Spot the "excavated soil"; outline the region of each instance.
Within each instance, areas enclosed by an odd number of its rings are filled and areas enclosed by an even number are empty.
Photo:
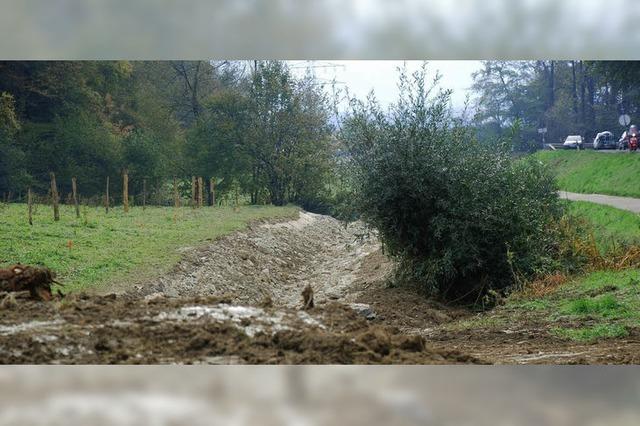
[[[128,296],[94,296],[79,295],[51,303],[18,299],[12,309],[4,309],[0,329],[0,359],[9,364],[36,364],[47,363],[80,364],[126,363],[141,364],[176,363],[239,364],[353,364],[383,363],[444,364],[480,362],[476,359],[448,350],[432,350],[421,336],[403,334],[389,327],[373,326],[351,309],[343,305],[334,303],[307,311],[233,305],[229,299],[210,297],[180,298],[153,297],[145,301]]]
[[[378,288],[391,265],[385,260],[368,274],[362,274],[363,263],[380,250],[376,237],[357,224],[348,227],[329,217],[302,212],[297,220],[279,223],[255,223],[247,229],[221,238],[206,246],[182,249],[183,259],[171,273],[137,286],[124,294],[92,295],[77,294],[49,303],[5,296],[10,303],[0,303],[0,358],[6,363],[76,363],[89,364],[112,363],[207,363],[211,364],[262,363],[312,364],[389,363],[432,364],[479,363],[483,361],[446,349],[433,350],[421,335],[404,333],[396,327],[371,322],[368,305],[352,303],[373,281]],[[301,291],[308,286],[313,289],[315,308],[302,310]]]
[[[183,259],[170,274],[137,287],[135,293],[144,296],[156,293],[179,297],[216,294],[230,296],[235,303],[258,304],[270,299],[277,307],[294,307],[300,305],[300,293],[309,284],[314,290],[316,303],[342,299],[350,293],[363,259],[379,247],[377,239],[360,224],[345,226],[334,218],[301,211],[298,220],[276,223],[255,224],[247,229],[219,239],[207,246],[183,250]]]
[[[183,258],[169,274],[139,284],[123,294],[89,295],[75,294],[54,302],[34,302],[23,296],[0,296],[0,361],[12,364],[29,363],[100,364],[104,363],[309,364],[392,363],[396,364],[521,363],[565,364],[640,363],[640,331],[634,329],[627,338],[580,344],[553,337],[543,319],[525,318],[502,329],[494,327],[457,328],[451,326],[474,315],[467,310],[448,306],[429,300],[414,289],[388,287],[393,264],[382,252],[376,236],[357,223],[347,227],[330,217],[301,212],[298,219],[277,223],[255,223],[246,229],[218,239],[203,247],[182,249]],[[301,294],[309,286],[313,289],[315,308],[303,311]],[[114,288],[127,288],[124,282]]]

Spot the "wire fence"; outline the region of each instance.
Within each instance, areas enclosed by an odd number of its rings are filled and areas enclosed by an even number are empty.
[[[126,213],[129,207],[140,207],[144,208],[148,206],[201,208],[207,206],[237,206],[239,202],[238,194],[227,192],[220,194],[217,191],[215,178],[206,178],[195,176],[188,178],[175,178],[163,181],[159,185],[147,186],[147,178],[140,178],[134,187],[138,190],[132,191],[131,181],[128,173],[123,173],[118,180],[113,180],[110,176],[104,178],[104,193],[87,196],[82,196],[82,182],[72,177],[69,183],[56,181],[55,174],[51,173],[48,187],[42,184],[17,192],[5,191],[1,195],[0,201],[5,204],[14,203],[23,203],[28,205],[28,220],[32,225],[32,217],[38,213],[39,206],[47,205],[53,207],[54,220],[59,220],[59,204],[71,206],[76,206],[76,215],[80,217],[79,206],[104,207],[107,214],[112,207],[122,207]],[[65,188],[61,191],[57,191],[59,187]]]

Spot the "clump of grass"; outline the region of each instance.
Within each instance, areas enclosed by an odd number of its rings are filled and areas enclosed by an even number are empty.
[[[570,315],[579,316],[599,316],[607,318],[624,316],[627,312],[626,306],[618,301],[613,295],[608,294],[594,298],[581,298],[573,300],[567,303],[563,309],[563,312]]]
[[[525,311],[540,311],[549,309],[552,305],[550,301],[545,299],[538,299],[534,300],[526,300],[513,303],[510,305],[516,308],[521,309]]]
[[[560,251],[562,259],[566,259],[564,266],[564,272],[572,273],[583,272],[591,272],[601,270],[620,270],[640,267],[640,216],[617,209],[604,206],[597,206],[592,203],[581,203],[577,209],[571,201],[566,215],[556,224],[558,231],[563,237]],[[619,229],[620,223],[625,223],[628,229]],[[591,214],[593,209],[600,214]]]
[[[552,330],[552,334],[560,337],[582,342],[590,342],[605,338],[616,338],[625,337],[629,334],[627,329],[624,325],[616,324],[599,324],[592,327],[576,328],[577,329],[565,328],[557,328]]]

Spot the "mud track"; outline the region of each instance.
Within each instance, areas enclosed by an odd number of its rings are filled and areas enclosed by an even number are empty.
[[[302,212],[297,220],[279,223],[255,223],[247,229],[216,240],[207,246],[182,250],[183,258],[170,274],[138,285],[127,292],[119,294],[89,295],[77,294],[52,303],[35,302],[22,298],[11,300],[9,295],[0,306],[0,358],[6,363],[146,363],[206,363],[213,364],[258,363],[429,363],[442,364],[482,362],[474,358],[444,349],[433,350],[420,335],[402,333],[400,329],[371,321],[373,316],[366,305],[353,304],[371,285],[382,286],[390,265],[383,256],[375,257],[379,250],[379,242],[360,225],[346,227],[333,218]],[[302,310],[301,292],[308,284],[314,289],[316,306],[309,310]],[[379,259],[379,264],[370,265],[371,259]],[[364,261],[370,272],[363,274]]]
[[[86,295],[76,294],[55,302],[40,302],[0,295],[0,359],[5,363],[145,363],[205,363],[209,364],[262,363],[399,363],[422,364],[487,363],[561,363],[639,363],[640,344],[636,330],[625,340],[615,339],[593,344],[578,344],[551,337],[543,318],[526,318],[503,328],[455,328],[457,322],[474,316],[465,309],[448,307],[427,299],[412,289],[387,287],[393,264],[381,252],[378,240],[360,224],[346,226],[329,217],[302,212],[298,219],[281,223],[261,222],[200,247],[182,249],[183,258],[169,274],[137,285],[122,294]],[[302,311],[301,292],[309,284],[314,290],[315,308]],[[509,313],[498,309],[484,316],[498,315],[510,319]],[[125,282],[115,288],[127,288]]]
[[[169,275],[139,286],[135,291],[144,297],[156,293],[177,297],[208,295],[229,295],[235,303],[258,304],[270,299],[276,307],[300,307],[302,290],[310,284],[314,291],[316,303],[323,304],[330,300],[349,300],[353,298],[355,280],[364,259],[380,248],[377,239],[360,224],[345,226],[334,218],[301,211],[298,220],[284,222],[255,224],[247,229],[219,239],[207,246],[183,250],[183,259]]]

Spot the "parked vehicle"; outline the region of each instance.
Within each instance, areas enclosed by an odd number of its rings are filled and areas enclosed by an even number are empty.
[[[636,125],[631,125],[628,132],[625,131],[618,142],[618,149],[624,150],[628,149],[631,151],[636,151],[640,143],[640,133]]]
[[[569,135],[565,140],[563,144],[564,149],[565,148],[574,149],[581,149],[583,144],[583,141],[581,136],[577,135]]]
[[[618,147],[618,143],[615,139],[613,133],[609,131],[604,131],[597,134],[593,142],[593,147],[595,150],[604,149],[615,149]]]
[[[630,135],[628,145],[629,150],[633,152],[637,150],[638,148],[638,139],[640,136],[636,133],[634,133]]]
[[[625,131],[621,136],[618,142],[618,146],[617,146],[619,150],[624,150],[628,149],[628,144],[627,131]]]

